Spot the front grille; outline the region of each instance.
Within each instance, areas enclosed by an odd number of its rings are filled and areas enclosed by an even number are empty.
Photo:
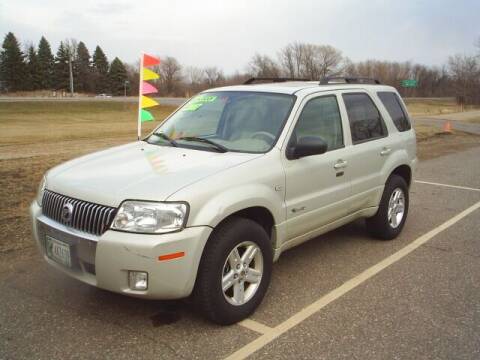
[[[115,208],[92,203],[72,198],[47,190],[45,190],[42,202],[42,211],[45,216],[66,226],[91,234],[99,236],[103,234],[110,225],[113,220],[115,213]],[[61,215],[66,204],[71,204],[72,214],[69,219]]]

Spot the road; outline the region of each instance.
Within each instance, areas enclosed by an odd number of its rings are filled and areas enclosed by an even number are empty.
[[[249,356],[254,359],[428,359],[478,359],[480,355],[480,255],[480,167],[476,166],[480,155],[480,146],[466,151],[441,157],[421,163],[412,188],[410,214],[402,235],[394,241],[376,241],[368,237],[361,221],[350,224],[284,253],[275,265],[271,286],[263,303],[250,319],[238,325],[222,327],[208,323],[194,311],[189,301],[147,301],[130,298],[97,289],[71,279],[47,266],[34,249],[0,254],[0,359],[159,359],[237,359]]]

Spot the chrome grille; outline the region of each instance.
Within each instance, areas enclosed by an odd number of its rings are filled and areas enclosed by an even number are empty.
[[[49,190],[45,190],[42,202],[42,211],[45,216],[66,226],[91,234],[98,235],[102,235],[110,225],[113,220],[116,208],[105,206],[84,201],[58,194]],[[62,216],[62,210],[68,202],[73,207],[71,219],[65,220]]]

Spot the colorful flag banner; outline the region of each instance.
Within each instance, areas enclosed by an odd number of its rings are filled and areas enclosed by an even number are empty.
[[[146,68],[143,68],[142,74],[143,78],[142,79],[143,81],[150,80],[154,80],[159,78],[159,75],[151,70]]]
[[[147,110],[142,109],[141,112],[141,122],[153,121],[154,119],[153,115]]]
[[[159,59],[147,54],[142,54],[140,62],[140,70],[139,93],[138,118],[137,124],[138,124],[137,130],[138,140],[140,140],[141,136],[141,124],[144,122],[151,121],[155,120],[151,112],[144,109],[158,105],[158,102],[153,99],[144,95],[158,92],[156,87],[147,82],[149,80],[154,80],[159,78],[159,75],[146,67],[161,64]]]
[[[152,66],[160,64],[160,60],[159,59],[154,57],[147,54],[143,54],[143,66],[148,67],[148,66]]]
[[[152,107],[158,105],[158,102],[153,99],[150,98],[145,96],[142,96],[141,99],[141,107],[142,109]]]
[[[153,93],[157,93],[158,91],[154,86],[149,83],[145,81],[143,81],[142,86],[142,95],[144,95]]]

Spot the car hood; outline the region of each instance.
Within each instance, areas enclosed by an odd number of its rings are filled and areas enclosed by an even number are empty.
[[[181,148],[151,145],[145,142],[135,142],[101,151],[72,160],[58,166],[48,172],[46,189],[68,196],[95,203],[117,207],[124,199],[148,200],[163,201],[179,190],[202,179],[261,156],[263,154],[251,154],[230,152],[222,153]]]

